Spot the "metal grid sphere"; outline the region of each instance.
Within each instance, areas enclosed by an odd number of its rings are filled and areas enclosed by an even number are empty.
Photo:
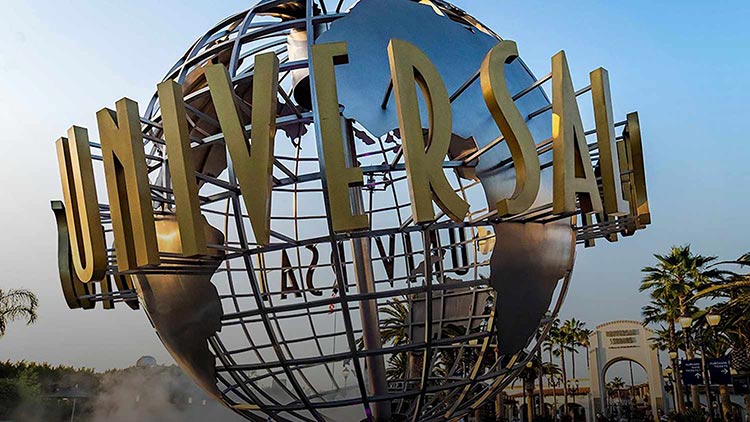
[[[216,25],[198,40],[164,77],[183,84],[194,154],[199,164],[202,210],[215,240],[210,245],[220,257],[211,273],[144,274],[137,277],[141,300],[163,342],[181,366],[200,384],[248,420],[352,421],[392,414],[394,419],[447,420],[462,418],[483,402],[490,402],[512,379],[548,328],[563,299],[567,279],[555,280],[557,291],[534,339],[515,355],[499,355],[495,315],[496,290],[490,287],[490,259],[495,242],[487,204],[492,197],[476,174],[482,166],[447,166],[444,170],[455,190],[472,205],[467,223],[457,224],[442,215],[434,225],[413,225],[397,126],[384,131],[367,123],[378,119],[361,111],[372,101],[365,93],[369,87],[340,86],[345,134],[353,160],[365,171],[365,186],[355,189],[373,230],[344,236],[335,234],[330,227],[329,205],[321,179],[314,115],[305,81],[310,64],[306,54],[309,42],[318,42],[347,18],[350,2],[329,0],[312,3],[276,0],[263,2]],[[270,247],[256,245],[202,70],[209,63],[223,63],[232,77],[241,118],[250,123],[254,55],[272,51],[279,57],[281,86],[275,154]],[[388,15],[396,13],[393,8],[434,15],[441,25],[452,25],[473,37],[500,39],[470,16],[443,1],[388,0],[380,5],[381,16],[371,17],[372,27],[350,35],[353,66],[356,45]],[[147,150],[153,185],[171,188],[162,138],[158,97],[154,96],[145,113]],[[447,163],[456,163],[477,148],[467,136],[455,135]],[[524,66],[508,78],[516,93],[536,81]],[[382,343],[378,349],[364,347],[362,339],[368,330]],[[429,34],[446,50],[464,48],[437,34]],[[519,106],[528,110],[547,102],[540,90],[535,100]],[[376,0],[365,0],[351,10],[377,10]],[[369,291],[358,266],[372,266]],[[172,206],[169,201],[155,202],[168,215]],[[177,294],[168,277],[190,292]],[[416,30],[430,32],[430,17]],[[170,222],[165,218],[157,229],[169,231]],[[385,95],[389,86],[379,84],[373,89]],[[549,131],[548,124],[538,123],[538,132]],[[459,99],[453,105],[458,110],[468,106]],[[530,125],[547,118],[548,114],[531,120]],[[374,316],[380,327],[367,324]],[[383,75],[372,73],[373,80],[382,80]]]

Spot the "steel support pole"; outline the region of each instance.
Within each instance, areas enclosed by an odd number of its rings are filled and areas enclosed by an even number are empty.
[[[370,239],[366,237],[351,239],[351,244],[357,289],[360,294],[374,293],[376,291],[373,272],[370,243]],[[382,350],[382,342],[379,324],[378,308],[376,298],[359,301],[363,341],[365,350]],[[388,391],[384,358],[384,355],[371,355],[366,357],[368,375],[371,393],[374,396],[386,395]],[[342,117],[342,129],[344,137],[344,145],[347,167],[357,167],[356,150],[352,126],[352,122]],[[372,402],[373,418],[376,422],[384,422],[392,420],[390,401]],[[354,214],[361,214],[365,212],[361,187],[354,187],[350,189],[351,206]]]
[[[672,361],[673,372],[675,377],[673,385],[674,390],[675,394],[675,405],[677,413],[685,413],[684,394],[682,379],[681,369],[679,365],[679,360],[676,356]]]
[[[538,377],[540,392],[539,390],[540,412],[540,416],[546,416],[547,412],[546,411],[545,403],[544,386],[543,380],[544,378],[544,365],[543,363],[541,345],[537,351],[538,358],[540,367]]]
[[[711,396],[710,385],[708,375],[707,361],[706,356],[705,347],[701,343],[700,349],[701,351],[702,369],[704,381],[704,386],[706,394],[707,407],[708,411],[708,422],[714,422],[713,411],[713,405]]]

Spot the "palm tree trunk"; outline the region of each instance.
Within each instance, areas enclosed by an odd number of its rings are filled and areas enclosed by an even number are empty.
[[[573,350],[571,350],[571,356],[572,372],[573,380],[577,379],[576,378],[576,372],[575,355],[575,351]]]
[[[505,401],[504,394],[501,390],[496,397],[495,404],[495,418],[496,422],[506,422],[505,413]]]
[[[731,409],[729,390],[727,385],[720,385],[719,387],[721,407],[722,411],[723,419],[726,422],[730,421]]]
[[[556,386],[553,386],[553,405],[554,407],[552,415],[551,415],[553,420],[556,420],[557,416],[558,408],[558,402],[557,397]]]
[[[673,388],[675,389],[675,410],[679,413],[684,414],[686,410],[683,394],[682,379],[677,359],[674,359],[672,363],[675,379]],[[670,343],[672,350],[670,351],[677,351],[676,342],[676,325],[675,321],[669,321],[669,331]]]
[[[586,356],[587,370],[590,370],[590,348],[587,344],[585,347],[586,352]]]
[[[572,375],[573,377],[572,382],[575,382],[576,376],[575,352],[575,351],[576,350],[571,350],[571,355]],[[572,410],[568,409],[569,412],[571,417],[571,420],[574,421],[575,419],[572,413]],[[572,398],[573,403],[576,403],[576,397],[574,394]]]
[[[546,416],[545,398],[544,391],[544,382],[543,384],[544,376],[544,367],[543,362],[542,351],[540,347],[537,352],[538,354],[539,365],[540,365],[538,377],[539,389],[540,416]]]
[[[690,388],[692,407],[695,410],[700,410],[701,408],[699,397],[698,386],[696,385],[691,385]],[[688,337],[687,330],[683,329],[683,333],[685,342],[685,347],[686,355],[687,359],[691,360],[695,358],[695,356],[690,343],[690,338]],[[687,307],[684,297],[679,297],[679,306],[681,311],[681,315],[687,315]]]
[[[505,420],[504,391],[499,391],[495,399],[495,422],[504,422]],[[499,350],[495,347],[495,356],[496,360],[499,360]]]
[[[528,421],[530,422],[534,420],[535,411],[534,400],[534,382],[532,381],[529,385],[532,387],[527,390],[527,401],[528,399],[527,407],[527,413]]]
[[[750,394],[744,394],[744,401],[746,412],[746,414],[750,415]]]
[[[564,399],[564,414],[567,415],[569,410],[568,402],[567,385],[567,378],[565,360],[565,354],[562,345],[560,349],[561,365],[563,380],[562,384]]]
[[[553,391],[553,404],[554,406],[552,416],[553,420],[556,420],[557,410],[558,412],[557,404],[558,404],[557,400],[557,396],[556,385],[552,385]],[[551,346],[550,345],[549,354],[549,360],[551,366],[553,362],[553,351]],[[552,372],[553,372],[550,376],[550,380],[554,380],[555,375],[553,370]],[[548,381],[549,384],[553,384],[552,383]]]
[[[423,359],[423,355],[419,353],[409,352],[408,361],[408,379],[416,379],[420,378],[422,373]]]

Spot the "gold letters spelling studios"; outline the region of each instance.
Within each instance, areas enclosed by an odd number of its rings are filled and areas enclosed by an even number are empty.
[[[605,222],[631,216],[621,234],[628,235],[650,223],[638,113],[628,114],[621,139],[616,137],[607,70],[600,68],[590,73],[595,123],[596,145],[588,146],[564,51],[552,57],[552,138],[537,145],[505,82],[504,67],[519,55],[514,41],[502,41],[488,53],[478,74],[485,102],[503,136],[494,145],[506,141],[517,174],[513,195],[497,202],[491,218],[498,219],[527,212],[536,200],[540,187],[540,152],[553,149],[553,215],[575,215],[580,207],[582,219]],[[393,38],[388,48],[391,72],[414,222],[418,225],[435,221],[433,202],[454,221],[463,222],[470,206],[452,189],[442,169],[452,135],[451,100],[440,75],[430,59],[414,45]],[[123,274],[160,265],[160,258],[138,104],[126,98],[116,102],[116,110],[102,109],[97,117],[118,271]],[[269,244],[273,160],[279,80],[279,60],[273,52],[256,56],[252,96],[252,151],[235,103],[232,82],[223,64],[207,65],[205,73],[210,92],[256,240],[261,245]],[[69,245],[60,244],[60,261],[67,261],[71,271],[61,277],[79,280],[65,298],[77,301],[86,291],[85,283],[104,280],[107,269],[107,254],[87,129],[73,126],[56,144],[65,204],[56,204],[58,220],[66,221]],[[343,43],[313,45],[312,57],[320,130],[319,151],[325,170],[324,186],[332,204],[330,217],[335,233],[369,230],[368,217],[350,206],[350,187],[363,184],[363,170],[347,165],[342,134],[335,68],[348,62],[347,45]],[[199,258],[210,255],[203,226],[182,88],[171,80],[160,84],[158,90],[182,256]],[[429,139],[426,148],[417,87],[421,89],[429,114]],[[598,147],[599,175],[594,172],[589,147]],[[126,277],[114,277],[122,283],[129,283]]]

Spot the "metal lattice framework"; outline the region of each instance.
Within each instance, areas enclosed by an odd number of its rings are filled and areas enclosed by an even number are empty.
[[[511,357],[496,354],[497,334],[493,329],[495,292],[488,284],[491,250],[495,241],[491,225],[504,221],[547,223],[572,220],[578,244],[622,231],[632,216],[598,224],[570,215],[553,215],[550,202],[502,221],[488,204],[480,181],[468,175],[483,155],[500,144],[503,139],[450,156],[443,166],[456,192],[472,205],[465,223],[458,224],[441,214],[433,225],[415,225],[412,220],[400,137],[395,130],[377,138],[356,121],[346,120],[345,135],[352,161],[362,167],[366,183],[356,190],[357,206],[370,218],[372,231],[343,235],[332,231],[327,197],[318,152],[317,109],[308,110],[293,100],[292,72],[311,68],[310,60],[291,58],[287,50],[288,35],[295,30],[311,33],[346,16],[344,0],[290,1],[265,1],[214,26],[194,44],[164,77],[183,84],[193,150],[211,171],[199,171],[201,209],[209,224],[223,233],[223,243],[208,246],[224,255],[219,268],[210,276],[222,306],[221,331],[209,337],[218,393],[228,406],[249,420],[359,420],[388,411],[415,420],[453,420],[463,417],[507,385],[543,339],[564,299],[569,273],[559,283],[547,316],[541,321],[539,332],[523,351]],[[272,241],[267,247],[256,244],[202,70],[207,63],[222,63],[228,68],[245,122],[249,120],[254,55],[273,51],[280,59],[280,89],[271,219]],[[155,212],[172,214],[174,205],[157,96],[146,107],[142,123]],[[163,252],[161,267],[139,271],[140,277],[201,274],[188,259]],[[460,25],[485,28],[454,6],[434,0],[420,3],[435,8]],[[133,301],[136,293],[125,281],[118,291],[86,295],[84,299],[108,303]],[[551,167],[552,138],[536,139],[543,170]],[[551,74],[514,93],[517,102],[532,93],[541,94]],[[549,102],[527,112],[527,120],[549,119]],[[360,340],[370,333],[382,340],[381,348],[363,348]],[[454,101],[478,80],[478,71],[451,95]],[[111,246],[111,225],[106,204],[101,206],[104,226]],[[369,284],[361,279],[363,261],[373,266]],[[117,275],[114,249],[110,249],[110,275]],[[497,166],[512,170],[510,158]],[[598,159],[595,142],[590,147],[594,161]],[[575,93],[578,97],[590,91],[588,86]],[[92,143],[95,160],[100,145]],[[181,351],[170,350],[178,359]],[[309,36],[308,48],[316,41]],[[375,321],[375,327],[362,322]]]

